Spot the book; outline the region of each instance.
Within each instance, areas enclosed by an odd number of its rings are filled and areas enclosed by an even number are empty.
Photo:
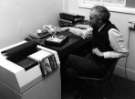
[[[58,67],[57,64],[56,60],[54,55],[52,55],[48,57],[50,64],[50,65],[52,69],[53,70],[54,70]]]

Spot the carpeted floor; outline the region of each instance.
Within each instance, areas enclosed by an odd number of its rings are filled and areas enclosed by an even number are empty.
[[[103,92],[105,99],[135,99],[135,82],[133,81],[128,80],[117,76],[114,76],[112,80],[112,83],[113,87],[108,86],[110,85],[105,86]],[[66,83],[62,84],[62,99],[75,99],[75,97],[74,97],[76,94],[77,93],[75,89],[74,91],[74,87],[73,84],[70,83],[73,81],[66,81]],[[82,99],[100,99],[98,98],[97,98],[97,94],[95,94],[96,92],[94,88],[89,89],[91,88],[89,88],[88,94],[85,95],[85,98]],[[78,84],[77,82],[76,85]]]

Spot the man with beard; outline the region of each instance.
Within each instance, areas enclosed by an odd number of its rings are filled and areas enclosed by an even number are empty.
[[[91,7],[89,18],[89,25],[93,28],[89,30],[92,30],[92,42],[91,40],[92,45],[92,49],[86,57],[83,57],[75,55],[69,55],[69,56],[66,63],[68,72],[73,77],[79,74],[80,75],[86,75],[90,77],[99,77],[105,74],[112,64],[116,62],[118,59],[119,58],[127,55],[128,53],[128,51],[124,44],[124,41],[122,35],[116,26],[110,22],[110,14],[107,8],[106,7],[97,5],[92,8]],[[87,34],[90,34],[88,33],[84,35],[86,36],[82,36],[81,32],[74,32],[74,28],[70,27],[72,28],[69,27],[69,30],[74,33],[74,34],[79,35],[85,38],[87,38]]]

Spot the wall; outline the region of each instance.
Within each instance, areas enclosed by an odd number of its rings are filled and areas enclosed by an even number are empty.
[[[36,29],[40,28],[43,24],[50,24],[57,25],[58,12],[62,11],[62,0],[48,0],[50,1],[44,0],[0,0],[0,48],[7,46],[11,44],[13,44],[22,40],[30,33],[32,33],[36,31]]]
[[[130,53],[127,59],[127,63],[126,60],[126,58],[122,59],[118,65],[115,72],[116,74],[121,76],[123,77],[127,77],[132,80],[135,80],[135,60],[134,62],[135,58],[135,49],[134,51],[135,47],[134,43],[135,41],[135,35],[134,31],[130,31],[128,27],[129,24],[128,23],[129,19],[131,19],[135,17],[135,15],[122,13],[112,12],[111,13],[111,19],[112,23],[114,23],[120,30],[123,34],[125,40],[125,44],[128,48],[129,46],[129,53]],[[78,4],[78,0],[64,0],[64,3],[67,4],[64,8],[65,12],[73,13],[77,14],[81,14],[86,16],[86,19],[88,19],[89,11],[89,9],[83,8],[78,7],[79,3]],[[126,68],[126,72],[128,73],[125,73],[125,66]]]

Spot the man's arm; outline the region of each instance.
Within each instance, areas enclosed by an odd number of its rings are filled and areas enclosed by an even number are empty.
[[[87,25],[88,26],[84,25],[77,25],[74,27],[67,27],[61,28],[61,32],[63,30],[67,30],[67,29],[72,33],[75,35],[82,37],[84,39],[90,36],[91,36],[93,28],[92,30],[92,27],[91,27]]]
[[[123,37],[119,31],[113,28],[114,29],[110,29],[108,33],[111,47],[115,50],[113,51],[109,51],[103,52],[104,59],[105,58],[118,58],[122,57],[127,56],[128,52],[128,50],[124,43],[124,41]]]

